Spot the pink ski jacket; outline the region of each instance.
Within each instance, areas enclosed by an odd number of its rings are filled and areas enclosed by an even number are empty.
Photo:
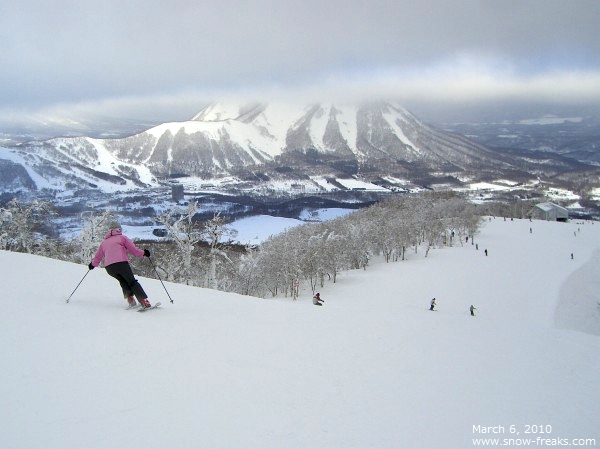
[[[128,238],[122,234],[121,230],[113,229],[108,231],[103,241],[100,245],[91,263],[96,268],[104,258],[104,267],[119,262],[128,262],[128,252],[138,257],[144,257],[144,251],[135,246],[135,244]]]

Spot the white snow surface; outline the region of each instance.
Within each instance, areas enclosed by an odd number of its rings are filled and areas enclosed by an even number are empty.
[[[161,124],[145,132],[157,140],[167,131],[174,135],[182,131],[188,134],[202,132],[211,139],[219,140],[223,134],[228,136],[252,155],[252,150],[258,150],[266,156],[273,157],[279,155],[286,146],[287,136],[291,129],[306,125],[313,146],[321,151],[331,151],[324,141],[325,132],[331,118],[338,122],[340,132],[347,146],[354,154],[359,155],[357,144],[358,127],[357,120],[357,113],[359,109],[356,105],[326,103],[319,105],[318,110],[314,110],[315,104],[308,104],[300,107],[296,104],[281,101],[265,104],[245,105],[223,102],[215,103],[206,107],[189,121]],[[398,105],[390,105],[396,111],[385,113],[386,119],[401,141],[412,147],[416,153],[419,150],[407,138],[395,119],[410,114]],[[310,112],[310,118],[306,124],[305,119]]]
[[[431,251],[428,257],[408,251],[408,260],[387,264],[375,261],[367,269],[345,272],[319,290],[325,302],[323,308],[311,305],[311,292],[304,290],[296,302],[288,298],[260,299],[164,282],[175,304],[170,303],[159,280],[139,279],[153,302],[162,301],[162,308],[144,313],[126,311],[118,284],[100,268],[88,272],[87,267],[36,256],[0,251],[0,264],[3,274],[0,361],[0,447],[21,449],[190,448],[324,449],[473,448],[473,438],[527,439],[546,438],[578,439],[593,438],[599,443],[600,390],[598,386],[600,343],[600,224],[491,219],[476,238],[479,249],[470,243]],[[527,425],[551,426],[551,433],[526,434]],[[504,434],[481,434],[473,426],[494,426]],[[427,311],[431,297],[437,297],[438,311]],[[479,315],[471,318],[467,308],[474,303]],[[70,303],[64,302],[85,274]],[[511,424],[519,434],[510,434]]]
[[[228,134],[232,140],[241,144],[247,149],[258,149],[271,157],[280,154],[284,147],[289,126],[304,115],[310,107],[298,108],[291,104],[274,102],[260,107],[261,111],[249,122],[245,120],[239,104],[223,103],[218,103],[211,105],[199,113],[190,121],[182,122],[164,123],[145,132],[158,140],[167,131],[174,135],[182,130],[189,135],[201,131],[215,140],[219,140],[221,135]]]
[[[357,189],[375,191],[387,191],[387,189],[378,185],[367,182],[357,179],[348,179],[336,178],[336,181],[343,186],[348,189]]]
[[[384,114],[384,116],[389,125],[394,131],[402,143],[412,148],[413,152],[417,154],[420,152],[417,146],[413,144],[413,143],[404,133],[401,127],[397,124],[395,120],[396,116],[390,113]]]
[[[222,237],[224,241],[233,241],[234,243],[256,245],[262,243],[270,237],[281,233],[294,227],[304,224],[303,221],[291,218],[279,217],[275,217],[264,215],[259,215],[242,218],[226,226],[226,228],[234,232],[234,236],[226,235]]]

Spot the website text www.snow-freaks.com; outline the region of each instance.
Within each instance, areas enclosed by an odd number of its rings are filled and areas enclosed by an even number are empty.
[[[557,438],[540,437],[534,438],[504,438],[500,439],[496,438],[475,438],[471,440],[474,446],[525,446],[541,447],[548,446],[560,447],[561,446],[583,446],[592,447],[596,446],[596,439],[592,438],[583,439],[583,438],[570,439],[566,438]]]
[[[473,434],[496,434],[495,438],[486,437],[472,438],[472,446],[532,446],[536,447],[553,446],[577,446],[592,447],[596,446],[596,438],[560,438],[552,435],[553,429],[551,425],[531,425],[519,426],[513,425],[506,427],[501,425],[491,426],[473,425]],[[510,434],[505,438],[497,438],[502,434]]]

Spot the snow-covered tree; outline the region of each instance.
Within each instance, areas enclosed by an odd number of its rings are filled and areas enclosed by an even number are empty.
[[[259,264],[260,259],[258,249],[247,245],[244,254],[241,255],[238,261],[236,279],[236,288],[233,290],[243,295],[262,296],[264,292],[262,280],[257,275],[260,269]]]
[[[260,245],[258,269],[258,274],[261,278],[267,290],[275,297],[281,291],[287,296],[288,293],[293,291],[295,284],[300,281],[302,276],[301,265],[302,250],[304,243],[300,228],[311,225],[306,225],[293,229],[289,229],[278,235],[272,236]]]
[[[340,271],[350,267],[347,248],[348,239],[346,235],[337,230],[332,226],[328,226],[325,234],[323,234],[323,247],[321,265],[323,270],[331,276],[333,283],[337,282],[337,276]]]
[[[81,232],[76,240],[80,246],[79,253],[76,261],[80,263],[89,263],[103,239],[110,222],[114,220],[114,215],[112,211],[108,210],[100,213],[90,212],[82,213],[80,217],[82,224]]]
[[[373,252],[372,246],[369,237],[370,231],[369,227],[365,227],[369,222],[367,217],[357,212],[345,217],[335,220],[334,225],[338,232],[346,236],[346,241],[343,250],[344,254],[343,256],[349,268],[353,269],[366,268],[372,256]]]
[[[3,249],[20,252],[35,253],[39,253],[42,247],[41,242],[47,238],[42,231],[48,227],[50,220],[54,214],[53,208],[50,202],[36,200],[27,204],[14,199],[9,202],[5,208],[0,208],[0,244]]]
[[[210,249],[209,256],[209,268],[207,271],[207,280],[206,284],[208,288],[218,289],[217,270],[217,265],[222,261],[232,262],[224,250],[224,246],[222,243],[223,237],[230,232],[226,225],[224,218],[218,213],[213,216],[213,218],[205,223],[202,232],[202,236],[208,243]]]
[[[185,283],[193,285],[197,285],[193,271],[192,264],[192,255],[197,245],[202,239],[202,227],[201,223],[193,219],[198,209],[198,203],[195,201],[189,203],[186,209],[175,208],[160,215],[156,219],[159,223],[163,224],[167,232],[168,239],[175,244],[175,251],[160,260],[164,266],[161,268],[173,278]]]
[[[325,271],[324,267],[325,249],[325,244],[327,233],[323,228],[315,225],[303,227],[304,231],[315,231],[308,235],[303,236],[304,245],[300,250],[299,267],[304,278],[309,280],[311,289],[314,294],[318,282],[323,286],[323,279]]]

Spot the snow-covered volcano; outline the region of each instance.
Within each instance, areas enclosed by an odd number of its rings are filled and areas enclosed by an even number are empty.
[[[460,170],[497,158],[484,147],[427,125],[400,106],[389,103],[376,103],[357,105],[268,103],[243,105],[211,104],[188,121],[162,124],[130,139],[110,141],[108,147],[121,159],[134,163],[146,163],[154,172],[181,171],[187,174],[200,174],[205,172],[228,171],[273,161],[275,157],[297,152],[304,154],[311,151],[333,159],[352,160],[358,164],[397,163],[421,163],[430,168]],[[134,141],[142,141],[135,146]]]
[[[404,175],[419,171],[443,173],[511,168],[511,164],[483,146],[426,124],[397,104],[385,102],[355,105],[323,104],[300,105],[290,103],[212,104],[204,108],[189,121],[165,123],[133,136],[118,139],[62,138],[25,144],[9,158],[30,168],[32,178],[39,176],[47,180],[60,175],[70,177],[72,183],[82,180],[95,186],[101,180],[123,187],[152,184],[157,176],[190,175],[206,177],[231,174],[242,175],[257,170],[276,171],[284,164],[287,172],[299,176],[315,173],[341,173],[347,175],[366,173],[377,176],[400,173]]]

